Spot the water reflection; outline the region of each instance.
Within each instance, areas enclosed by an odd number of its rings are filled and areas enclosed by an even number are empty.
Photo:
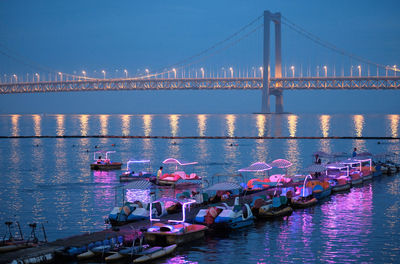
[[[298,140],[294,139],[290,139],[286,140],[287,150],[285,154],[287,160],[289,160],[293,165],[287,169],[290,176],[290,174],[298,173],[300,168],[300,166],[299,155],[300,155],[298,147]],[[288,121],[289,136],[292,137],[296,137],[298,118],[298,116],[294,115],[288,115],[287,119],[288,119],[287,123]]]
[[[60,115],[60,114],[56,116],[57,124],[57,128],[56,132],[57,136],[63,136],[65,134],[64,119],[64,115]]]
[[[121,126],[122,130],[122,135],[125,136],[129,135],[130,129],[130,122],[131,116],[129,115],[121,115],[122,127]]]
[[[321,205],[322,216],[321,217],[322,225],[321,232],[323,236],[324,250],[320,259],[325,262],[334,259],[338,262],[347,262],[353,259],[358,259],[363,256],[368,256],[372,252],[368,252],[365,245],[369,243],[372,224],[373,205],[372,200],[372,188],[370,184],[361,188],[355,188],[351,189],[350,193],[334,195],[331,200]]]
[[[201,137],[205,136],[206,126],[207,116],[203,114],[199,114],[201,115],[197,115],[198,125],[198,131],[200,137],[201,135]]]
[[[321,115],[320,118],[320,127],[322,134],[323,137],[327,137],[329,136],[330,124],[330,118],[332,118],[328,115]]]
[[[296,137],[297,127],[297,122],[298,116],[294,115],[289,115],[288,118],[288,122],[289,136],[292,137]]]
[[[101,135],[107,135],[108,133],[108,121],[109,115],[100,115],[100,123],[101,131]]]
[[[15,115],[11,115],[11,120],[12,126],[11,135],[14,136],[19,136],[19,121],[20,115],[19,115],[13,114]]]
[[[56,141],[56,145],[54,150],[55,164],[54,177],[51,178],[51,181],[54,186],[67,182],[69,174],[67,171],[68,159],[67,161],[66,154],[65,143],[66,139],[62,138],[58,138]],[[54,204],[56,213],[57,223],[56,230],[58,231],[65,230],[67,225],[68,212],[71,210],[71,201],[68,196],[68,190],[55,189]]]
[[[117,173],[114,171],[106,171],[94,170],[93,173],[94,182],[96,183],[100,183],[107,184],[116,182],[117,177]]]
[[[259,114],[257,116],[257,121],[256,123],[258,131],[258,135],[259,137],[263,137],[265,134],[265,129],[266,119],[265,115]]]
[[[299,150],[298,141],[297,139],[287,139],[286,142],[287,147],[286,148],[287,150],[285,154],[285,159],[286,159],[292,163],[293,165],[287,169],[289,175],[298,174],[300,171],[302,162],[301,162],[300,158],[300,154]]]
[[[363,115],[354,115],[353,118],[353,120],[355,132],[356,137],[362,137],[363,130],[364,124],[364,119]]]
[[[147,203],[150,203],[151,199],[150,198],[150,190],[134,189],[126,189],[125,194],[126,201],[131,202],[139,201]]]
[[[180,115],[169,115],[169,120],[171,132],[171,134],[173,137],[177,136],[179,128],[179,121]]]
[[[209,141],[205,140],[206,139],[195,140],[195,148],[194,148],[196,152],[196,161],[201,162],[213,162],[210,157],[210,155],[207,142]],[[200,166],[196,167],[196,173],[202,177],[206,178],[207,175],[208,177],[208,173],[206,169],[206,166]]]
[[[86,136],[88,135],[89,125],[88,121],[89,117],[88,115],[80,115],[80,132],[82,136]]]
[[[388,117],[390,121],[390,128],[391,136],[394,137],[398,137],[398,133],[399,119],[399,115],[389,115]]]
[[[34,126],[34,130],[35,136],[41,136],[41,116],[39,115],[33,115],[32,118],[33,118]]]
[[[150,136],[152,131],[152,116],[150,115],[143,115],[143,125],[144,135],[146,136]]]
[[[256,162],[267,162],[268,158],[268,148],[267,143],[268,145],[268,140],[261,139],[257,139],[256,142],[256,147],[254,151],[253,152],[253,161]],[[254,152],[255,150],[255,154]]]
[[[236,116],[234,115],[230,114],[225,116],[226,120],[227,133],[229,137],[234,137],[235,131],[235,126]]]
[[[7,187],[8,194],[7,197],[9,198],[3,201],[9,205],[7,206],[16,212],[20,211],[23,205],[23,201],[21,197],[20,190],[21,185],[24,180],[22,176],[19,171],[23,165],[23,154],[20,148],[20,139],[11,139],[10,144],[11,144],[10,148],[9,173],[4,173],[2,177],[6,178],[5,182]],[[5,160],[6,156],[1,156]],[[5,188],[5,186],[2,187]]]

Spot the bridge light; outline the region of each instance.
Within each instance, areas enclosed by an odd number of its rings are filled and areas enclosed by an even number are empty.
[[[359,73],[359,77],[361,77],[361,66],[359,65],[357,66]]]
[[[86,71],[82,71],[82,73],[84,77],[85,80],[86,78]]]
[[[293,66],[290,67],[292,71],[292,77],[294,77],[295,73],[295,67]]]
[[[395,65],[393,66],[394,70],[394,76],[396,76],[397,66],[398,65]]]
[[[128,78],[128,71],[125,69],[124,68],[125,77]]]
[[[231,66],[229,69],[231,73],[231,78],[233,78],[233,68]]]
[[[202,68],[200,69],[202,73],[202,78],[204,78],[204,69]]]
[[[37,80],[39,83],[40,79],[40,75],[37,73],[35,73],[36,78],[37,76]]]
[[[177,72],[175,68],[172,69],[172,70],[174,73],[174,77],[176,80],[176,76]]]
[[[16,74],[13,74],[13,76],[15,80],[15,82],[18,82],[18,79]]]
[[[259,67],[261,78],[263,78],[263,67]]]
[[[325,77],[327,77],[327,66],[322,67],[324,68],[325,73]]]
[[[63,78],[62,77],[62,73],[60,72],[58,72],[58,75],[60,75],[60,80],[61,82]]]
[[[103,79],[107,78],[106,77],[106,71],[104,70],[102,70],[103,75]]]

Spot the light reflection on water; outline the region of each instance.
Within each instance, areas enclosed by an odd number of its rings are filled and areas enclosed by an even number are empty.
[[[56,132],[57,136],[63,136],[65,134],[64,119],[64,115],[56,115],[57,124],[57,128]]]
[[[116,204],[120,205],[120,196],[116,201],[116,187],[120,185],[118,177],[122,171],[99,172],[91,171],[89,166],[97,146],[105,150],[116,150],[111,159],[125,162],[130,158],[150,159],[154,173],[161,164],[162,160],[170,156],[190,161],[199,161],[198,165],[183,168],[188,172],[194,172],[208,179],[216,173],[237,173],[238,169],[257,161],[270,161],[276,158],[286,158],[294,164],[291,172],[298,173],[310,164],[312,152],[319,149],[328,152],[349,151],[353,147],[374,153],[389,152],[400,153],[399,140],[387,141],[377,144],[376,140],[308,140],[286,139],[282,140],[192,139],[125,139],[83,138],[75,139],[59,138],[55,139],[1,139],[0,150],[0,186],[0,222],[17,219],[25,226],[28,221],[48,222],[46,229],[51,240],[88,231],[104,229],[104,218]],[[398,175],[382,177],[353,189],[349,192],[335,195],[313,208],[305,210],[296,210],[288,220],[262,223],[222,237],[212,235],[178,251],[177,255],[159,261],[173,263],[204,263],[209,260],[218,263],[236,262],[240,263],[345,262],[396,262],[400,254],[400,241],[392,238],[400,237],[399,222],[400,181]],[[398,136],[398,115],[371,116],[293,115],[192,115],[181,119],[179,115],[132,115],[100,116],[82,115],[76,116],[56,115],[56,126],[47,127],[46,124],[54,123],[54,117],[30,116],[0,116],[8,121],[0,130],[12,135],[32,134],[37,135],[63,135],[67,133],[86,135],[97,133],[143,135],[187,135],[194,132],[198,135],[258,136],[271,134],[277,136],[332,136],[346,128],[345,135],[380,136]],[[182,189],[160,189],[156,194],[174,196],[181,192],[192,188]],[[128,193],[129,199],[149,197],[149,191],[139,192],[135,190]],[[189,126],[184,122],[190,122],[191,132],[184,130]]]
[[[82,136],[84,136],[88,135],[89,125],[89,121],[88,123],[89,117],[88,115],[80,115],[80,132]]]
[[[121,127],[122,131],[122,135],[125,136],[129,135],[130,131],[130,122],[131,116],[129,115],[121,115],[121,123],[122,121]]]
[[[11,135],[14,136],[19,136],[19,121],[20,115],[11,115],[12,126]]]
[[[143,115],[143,125],[144,135],[146,136],[150,136],[152,133],[152,116],[150,115]]]
[[[171,132],[170,134],[175,137],[176,136],[178,135],[179,127],[179,121],[180,115],[169,115],[169,119]]]
[[[204,135],[205,137],[205,133],[207,125],[207,115],[202,114],[197,116],[198,122],[198,132],[199,136],[203,137]]]
[[[32,116],[34,124],[33,126],[34,130],[34,135],[36,136],[40,136],[41,134],[41,116],[39,115],[34,115]]]
[[[391,136],[394,137],[398,137],[398,133],[399,119],[399,115],[389,115],[388,118],[390,121],[390,128]]]

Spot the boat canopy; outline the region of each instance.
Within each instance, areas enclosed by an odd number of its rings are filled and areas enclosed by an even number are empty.
[[[127,166],[126,170],[128,171],[129,169],[129,165],[132,164],[139,164],[150,163],[150,160],[130,160],[127,162]]]
[[[340,163],[336,162],[338,163],[333,163],[327,164],[324,166],[328,169],[347,169],[348,167],[342,163]]]
[[[369,152],[363,152],[359,153],[355,156],[358,157],[369,157],[373,156],[373,154]]]
[[[234,190],[238,190],[242,188],[240,185],[234,182],[219,182],[221,183],[217,183],[207,188],[206,191],[223,191]]]
[[[273,161],[270,164],[271,167],[274,168],[287,168],[293,165],[292,164],[290,161],[283,159],[278,159]]]
[[[244,172],[255,172],[266,171],[272,169],[272,167],[266,163],[264,162],[257,162],[252,164],[248,167],[240,169],[237,171]]]
[[[106,157],[105,158],[105,159],[109,159],[108,158],[108,154],[117,152],[115,151],[106,151],[100,150],[95,152],[94,153],[94,160],[98,160],[98,154],[104,155],[104,153]],[[104,158],[102,158],[100,159],[103,160],[104,160]]]
[[[305,171],[312,173],[318,173],[326,171],[326,167],[320,164],[314,164],[310,166],[305,169]]]
[[[344,152],[336,152],[332,153],[332,156],[337,157],[348,157],[349,156],[348,153]]]
[[[189,165],[193,165],[199,163],[197,162],[187,162],[181,161],[177,159],[173,158],[169,158],[165,160],[161,163],[166,164],[174,164],[184,166]]]
[[[344,160],[339,162],[345,165],[347,165],[351,167],[353,165],[359,165],[359,169],[361,172],[361,167],[362,167],[361,163],[363,163],[359,160],[354,158],[349,158],[351,159]]]

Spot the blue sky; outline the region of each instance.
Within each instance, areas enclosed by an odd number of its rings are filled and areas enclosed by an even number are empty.
[[[400,64],[400,18],[398,14],[400,3],[394,0],[378,1],[294,1],[247,1],[243,0],[217,1],[206,0],[202,1],[104,1],[100,0],[94,1],[14,1],[2,0],[0,6],[0,51],[19,57],[24,63],[18,62],[0,54],[0,78],[16,74],[21,78],[30,78],[43,67],[72,74],[85,70],[89,76],[102,78],[101,70],[105,70],[107,77],[122,77],[124,68],[128,70],[130,76],[143,73],[146,68],[153,72],[174,64],[203,50],[224,39],[266,11],[279,12],[288,19],[321,38],[348,52],[383,65]],[[151,91],[147,92],[106,92],[0,95],[0,113],[231,113],[249,113],[259,111],[261,106],[261,91],[190,91],[170,92]],[[284,93],[285,111],[297,113],[309,112],[326,113],[399,113],[400,91],[289,91]],[[296,74],[316,71],[316,66],[328,65],[329,74],[344,72],[348,74],[351,66],[361,64],[365,75],[367,71],[367,65],[340,55],[317,45],[282,25],[283,41],[282,56],[285,67],[296,66]],[[251,68],[260,66],[262,61],[262,32],[259,30],[233,47],[191,66],[193,72],[204,66],[207,73],[222,74],[222,66],[251,72]],[[370,66],[370,74],[376,74],[376,68]],[[48,74],[43,72],[41,78],[48,78]]]

